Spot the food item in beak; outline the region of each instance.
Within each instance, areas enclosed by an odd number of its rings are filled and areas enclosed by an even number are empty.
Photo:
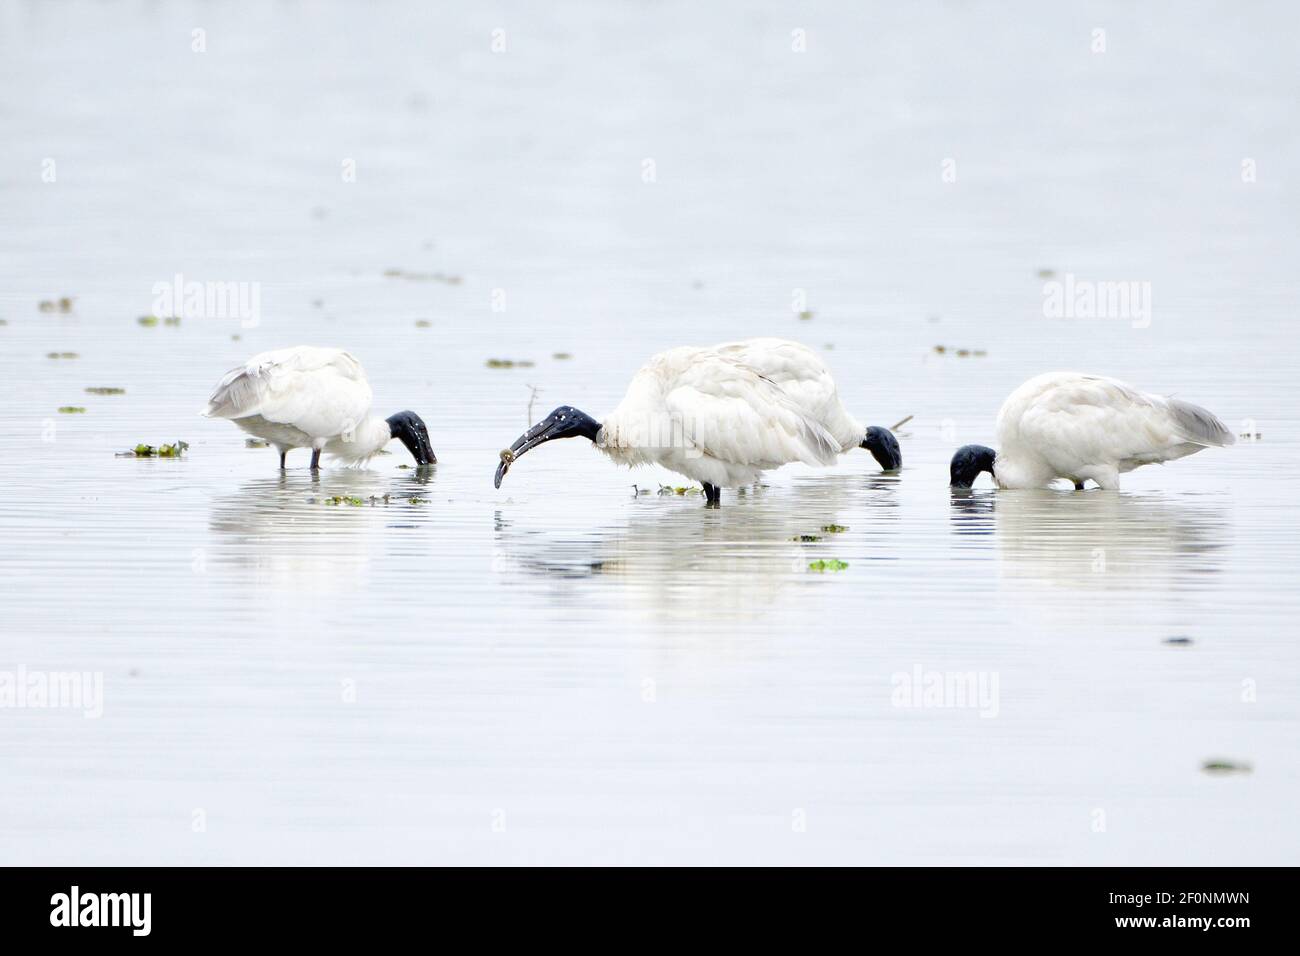
[[[515,453],[508,449],[500,451],[500,462],[496,470],[494,481],[494,486],[499,488],[502,480],[509,469],[511,464],[516,458]]]

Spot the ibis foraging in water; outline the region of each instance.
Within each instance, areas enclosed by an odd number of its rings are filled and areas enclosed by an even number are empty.
[[[1217,417],[1204,408],[1176,398],[1147,394],[1114,379],[1068,372],[1043,373],[1023,384],[1006,399],[999,413],[997,427],[999,450],[971,444],[958,449],[950,463],[950,483],[953,488],[968,489],[983,470],[990,473],[999,488],[1043,488],[1056,478],[1069,479],[1080,491],[1088,478],[1105,490],[1119,490],[1119,475],[1143,465],[1175,460],[1208,448],[1234,444],[1235,437]]]
[[[311,469],[318,469],[322,450],[348,463],[364,464],[395,437],[405,445],[419,466],[437,463],[424,421],[412,411],[402,411],[386,419],[371,414],[372,392],[360,363],[343,349],[302,346],[261,353],[228,372],[219,382],[201,415],[232,420],[241,429],[276,446],[280,453],[280,469],[284,469],[288,450],[301,447],[312,447]]]
[[[656,464],[702,483],[708,505],[718,506],[722,488],[751,484],[763,471],[797,461],[813,465],[832,465],[840,454],[858,446],[869,450],[884,470],[901,468],[901,452],[893,433],[876,425],[866,429],[841,405],[834,382],[824,363],[805,345],[772,338],[760,338],[709,347],[679,347],[655,355],[635,374],[621,403],[602,422],[571,406],[561,406],[524,433],[502,456],[494,477],[497,488],[514,461],[532,449],[554,439],[584,436],[619,465]]]

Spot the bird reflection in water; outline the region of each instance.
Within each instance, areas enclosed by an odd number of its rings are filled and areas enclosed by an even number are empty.
[[[427,515],[409,500],[427,494],[435,473],[432,469],[412,469],[396,479],[387,474],[349,469],[332,469],[323,473],[288,472],[245,482],[234,493],[213,498],[208,525],[216,540],[205,556],[208,565],[252,574],[255,584],[292,587],[300,591],[322,591],[363,586],[372,555],[393,545],[383,532],[389,528],[411,527],[425,520]],[[373,510],[383,509],[379,521]]]
[[[864,537],[871,552],[893,554],[898,527],[897,478],[875,475],[865,488],[862,475],[814,475],[768,494],[764,486],[751,486],[736,496],[733,506],[701,515],[697,496],[640,496],[625,520],[578,535],[571,531],[523,530],[521,521],[497,513],[497,570],[545,576],[563,583],[616,575],[637,609],[653,617],[753,619],[762,616],[785,588],[809,582],[808,563],[815,558],[855,553],[853,559],[863,563]],[[822,528],[851,525],[843,536]]]
[[[1105,493],[1080,494],[1050,490],[953,491],[951,501],[951,524],[954,535],[993,535],[1004,576],[1071,588],[1184,589],[1199,587],[1197,577],[1222,571],[1223,553],[1230,541],[1231,524],[1223,505],[1208,496]]]

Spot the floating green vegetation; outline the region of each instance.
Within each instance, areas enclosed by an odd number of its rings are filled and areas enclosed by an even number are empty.
[[[157,447],[146,444],[139,444],[127,452],[119,453],[117,457],[154,458],[180,458],[189,447],[188,443],[179,440],[173,443],[161,445]]]
[[[821,540],[821,536],[813,534],[801,534],[794,536],[791,540],[804,543],[813,543]]]
[[[318,503],[330,506],[362,507],[368,504],[372,507],[381,504],[386,505],[390,503],[391,497],[387,494],[380,496],[371,495],[366,498],[354,496],[332,496],[319,499],[311,498],[308,503]]]
[[[138,324],[144,327],[154,327],[158,325],[159,321],[158,317],[151,315],[137,317]]]
[[[572,359],[572,355],[567,352],[556,352],[551,356],[555,360],[565,361]]]
[[[1213,759],[1203,762],[1202,771],[1213,775],[1248,774],[1254,769],[1248,763],[1224,759]]]
[[[121,395],[126,393],[126,389],[119,387],[86,387],[85,392],[89,394],[102,395]]]
[[[986,357],[987,351],[983,349],[957,348],[952,350],[957,357]],[[944,345],[936,345],[932,348],[936,354],[945,354],[951,349]]]
[[[1243,432],[1245,433],[1240,433],[1238,437],[1247,441],[1258,441],[1262,440],[1262,433],[1258,432]]]
[[[535,362],[528,360],[517,360],[507,359],[491,358],[486,361],[486,366],[489,368],[501,369],[534,367]]]
[[[848,530],[847,526],[844,526],[836,524],[829,524],[821,527],[821,531],[825,533],[835,534],[844,532]]]
[[[425,504],[429,502],[429,499],[416,496],[411,496],[408,500],[409,503],[413,505]]]
[[[8,325],[8,321],[6,319],[0,318],[0,326],[6,326]]]
[[[450,285],[460,285],[462,281],[461,276],[439,272],[422,272],[410,271],[397,268],[391,268],[384,271],[383,275],[388,278],[399,278],[414,281],[433,281],[440,282]]]
[[[827,572],[825,571],[837,572],[845,569],[849,566],[848,563],[838,559],[821,559],[809,563],[809,569],[818,572]]]
[[[692,495],[697,495],[702,493],[702,489],[697,487],[668,486],[660,485],[657,493],[660,495],[675,495],[679,496]]]
[[[39,311],[46,313],[60,312],[65,313],[71,312],[73,307],[73,298],[65,296],[54,300],[43,300],[38,303],[38,307]]]
[[[415,327],[420,328],[429,328],[432,324],[430,320],[424,319],[420,319],[415,321]]]
[[[811,310],[802,310],[798,315],[798,319],[805,321],[811,320],[814,316],[814,312]]]
[[[264,448],[269,447],[270,443],[264,440],[255,438],[247,438],[245,441],[245,447],[250,448]]]
[[[85,407],[75,406],[62,406],[57,409],[60,414],[82,414],[86,412]]]
[[[1037,277],[1044,279],[1049,279],[1055,277],[1055,271],[1050,268],[1040,268],[1037,272]]]
[[[181,323],[181,318],[177,316],[170,316],[163,319],[164,324],[170,326],[179,326]]]
[[[75,352],[67,351],[65,352],[51,352],[47,353],[47,358],[52,359],[75,359],[79,358],[79,354]]]
[[[406,464],[400,464],[397,466],[395,466],[399,469],[410,469],[411,467],[410,465]]]

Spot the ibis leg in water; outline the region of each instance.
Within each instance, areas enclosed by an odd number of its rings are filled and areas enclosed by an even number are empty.
[[[720,507],[721,489],[717,486],[704,481],[703,488],[706,498],[706,507]]]
[[[310,463],[310,469],[314,471],[319,470],[320,454],[321,454],[320,449],[314,449],[312,455]]]
[[[280,470],[282,471],[286,470],[286,463],[287,449],[285,450],[281,450],[280,455]]]

